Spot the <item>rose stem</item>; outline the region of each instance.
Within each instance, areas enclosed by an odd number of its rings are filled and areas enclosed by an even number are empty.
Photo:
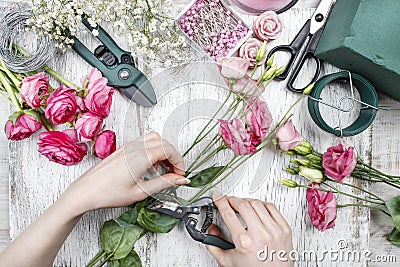
[[[47,66],[43,66],[43,70],[47,72],[57,79],[59,81],[65,85],[70,88],[72,88],[74,87],[73,83],[69,81],[62,76],[58,73],[49,67]]]
[[[22,112],[23,110],[21,105],[16,96],[14,91],[11,86],[8,82],[4,72],[0,71],[0,81],[3,85],[10,97],[11,101],[17,110]]]

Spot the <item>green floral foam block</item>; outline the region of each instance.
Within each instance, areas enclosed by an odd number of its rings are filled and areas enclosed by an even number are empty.
[[[372,82],[377,89],[382,91],[395,98],[400,99],[400,0],[337,0],[316,51],[316,56],[344,70],[350,70],[360,74]]]

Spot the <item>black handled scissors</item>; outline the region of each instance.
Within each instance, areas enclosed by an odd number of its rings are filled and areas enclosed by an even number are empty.
[[[289,77],[287,86],[289,90],[299,93],[303,92],[306,87],[316,81],[320,75],[321,67],[321,60],[314,56],[317,46],[321,37],[330,13],[336,0],[321,0],[321,1],[311,19],[308,20],[294,39],[290,45],[281,45],[274,48],[269,52],[268,57],[269,59],[276,51],[281,51],[290,53],[291,57],[285,71],[277,77],[278,79],[285,80],[291,71],[293,72]],[[312,80],[308,85],[303,88],[295,88],[294,83],[305,63],[309,59],[313,59],[316,64],[316,71]],[[301,58],[295,64],[297,58]],[[304,44],[306,44],[305,48],[303,49]]]
[[[235,245],[217,236],[206,233],[207,229],[209,228],[213,221],[213,210],[216,209],[212,199],[208,197],[203,197],[189,205],[181,205],[176,201],[170,200],[157,200],[147,205],[146,208],[152,210],[165,214],[175,218],[181,219],[184,223],[187,231],[192,238],[197,241],[202,243],[218,247],[225,250],[234,249]],[[197,229],[198,219],[192,216],[194,215],[200,215],[203,209],[205,212],[205,219],[200,229]]]

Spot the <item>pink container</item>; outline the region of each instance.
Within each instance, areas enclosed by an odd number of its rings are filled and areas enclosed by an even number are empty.
[[[236,7],[242,12],[247,14],[251,14],[258,15],[268,10],[274,11],[278,13],[281,13],[285,11],[294,5],[298,0],[229,0],[229,1],[231,5]]]

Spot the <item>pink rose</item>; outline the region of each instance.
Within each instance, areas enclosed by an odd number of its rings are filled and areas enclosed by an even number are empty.
[[[34,116],[29,115],[25,114],[21,114],[16,121],[15,124],[10,120],[7,121],[5,127],[5,132],[8,139],[11,140],[17,141],[22,140],[28,138],[34,133],[40,129],[42,125],[42,122],[37,120]]]
[[[77,119],[75,126],[75,128],[77,132],[79,140],[83,142],[93,140],[95,136],[99,133],[103,125],[103,118],[93,113],[89,112],[82,114],[82,116]]]
[[[256,80],[251,79],[247,74],[244,77],[238,80],[233,84],[231,89],[235,94],[239,94],[246,98],[253,97],[258,97],[263,92],[265,88],[263,84],[259,85]],[[226,82],[229,87],[230,85],[229,80],[225,78],[225,82]]]
[[[258,51],[262,45],[262,44],[258,39],[254,38],[250,38],[241,46],[239,52],[239,56],[243,58],[248,59],[250,63],[249,68],[254,68],[256,64],[256,56]],[[266,59],[265,55],[264,57],[259,63],[259,65],[263,64]]]
[[[75,130],[66,130],[62,132],[52,131],[40,133],[39,138],[39,152],[46,157],[51,161],[67,166],[74,165],[82,161],[87,153],[87,148],[86,144],[79,144],[78,141],[77,134]]]
[[[323,160],[322,164],[326,174],[341,183],[342,183],[344,179],[350,176],[354,170],[357,164],[357,155],[354,147],[349,146],[345,146],[343,143],[339,143],[337,146],[333,146],[327,149],[327,150],[323,155]]]
[[[43,98],[48,92],[49,86],[49,77],[43,72],[31,76],[25,77],[22,81],[22,85],[20,91],[21,97],[29,106],[33,108],[37,108],[41,106]]]
[[[238,57],[224,57],[226,58],[221,58],[218,63],[221,69],[221,75],[226,78],[229,79],[238,80],[244,77],[249,67],[250,63],[248,59],[246,59]]]
[[[334,227],[337,213],[337,204],[335,195],[331,191],[329,192],[320,191],[320,185],[314,183],[309,185],[313,188],[308,188],[306,192],[306,196],[308,204],[308,213],[312,222],[315,227],[321,231]]]
[[[288,120],[282,127],[277,130],[276,137],[278,140],[279,147],[284,151],[288,151],[293,149],[299,145],[302,141],[302,137],[301,136],[295,128],[293,124],[292,120]]]
[[[107,157],[111,154],[116,150],[116,136],[114,132],[110,130],[106,130],[100,134],[96,137],[95,145],[94,147],[95,153],[99,158],[103,159]]]
[[[245,108],[246,116],[246,120],[251,132],[252,137],[252,141],[254,145],[258,145],[265,137],[271,125],[272,121],[272,116],[268,108],[267,104],[263,101],[261,101],[256,98],[252,98],[249,102]]]
[[[273,40],[277,38],[281,32],[283,27],[281,21],[278,16],[274,11],[266,11],[258,16],[255,21],[253,26],[254,32],[255,35],[262,40],[266,41]]]
[[[112,97],[115,90],[111,87],[107,86],[108,81],[107,78],[103,77],[100,71],[95,68],[93,68],[87,77],[87,82],[86,86],[87,86],[88,93],[84,99],[85,107],[90,111],[102,117],[106,117],[109,115],[112,102]]]
[[[52,92],[47,100],[45,115],[46,118],[51,120],[55,125],[61,124],[73,121],[75,117],[77,110],[78,106],[76,100],[76,90],[72,88],[69,88],[63,85]]]
[[[240,119],[236,118],[230,121],[219,120],[220,124],[220,129],[219,133],[222,137],[225,144],[228,147],[232,150],[238,155],[243,155],[252,154],[256,152],[256,148],[252,142],[252,137],[250,133],[246,128],[245,122]]]

